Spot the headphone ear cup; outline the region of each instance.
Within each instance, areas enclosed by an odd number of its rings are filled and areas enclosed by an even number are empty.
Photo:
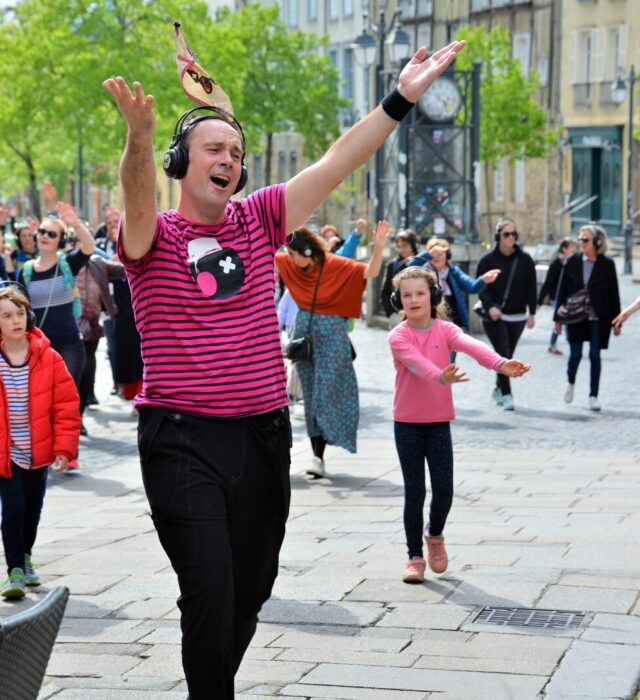
[[[400,295],[398,291],[394,290],[390,296],[390,303],[393,309],[398,312],[403,310],[403,308]]]
[[[451,252],[450,248],[447,248],[446,253],[446,259],[447,261],[451,260],[452,255]]]
[[[31,331],[36,325],[37,319],[35,314],[33,310],[29,310],[27,314],[27,320],[26,329],[27,331]]]
[[[497,244],[500,240],[500,234],[497,230],[495,233],[494,231],[494,240]]]
[[[188,150],[180,146],[171,146],[165,153],[163,159],[163,168],[167,176],[173,179],[181,179],[185,176],[189,162]]]
[[[238,193],[246,186],[248,179],[248,172],[247,168],[243,163],[241,167],[241,173],[240,178],[235,190],[234,189],[234,194]]]
[[[436,285],[430,289],[431,301],[431,306],[438,306],[442,302],[443,296],[443,289],[438,285]]]
[[[66,233],[62,232],[59,240],[58,247],[60,249],[64,249],[64,248],[66,244]]]

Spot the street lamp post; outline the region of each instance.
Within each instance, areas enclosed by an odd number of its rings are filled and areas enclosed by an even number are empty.
[[[626,216],[626,222],[624,228],[624,274],[632,274],[633,246],[633,220],[634,216],[633,203],[633,188],[634,120],[634,98],[636,77],[634,65],[632,66],[628,77],[629,89],[628,121],[627,128],[628,132],[627,177]],[[626,90],[624,78],[619,78],[612,88],[612,98],[615,104],[621,104],[624,100]]]
[[[401,65],[410,55],[411,47],[410,39],[400,24],[400,11],[396,10],[388,27],[385,16],[386,3],[377,2],[380,11],[377,25],[370,21],[369,15],[365,15],[365,22],[368,26],[352,45],[357,62],[364,67],[371,67],[376,59],[375,92],[376,105],[380,103],[384,96],[385,86],[385,76],[392,72],[385,69],[386,58],[385,43],[389,46],[390,62],[395,66]],[[375,158],[375,178],[376,220],[381,220],[384,216],[383,185],[384,153],[383,146],[376,151]]]

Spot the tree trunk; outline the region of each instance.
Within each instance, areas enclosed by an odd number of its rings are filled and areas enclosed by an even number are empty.
[[[267,137],[267,143],[265,155],[265,185],[270,185],[272,181],[271,180],[272,150],[273,148],[273,134],[268,132]]]
[[[11,144],[8,144],[14,152],[24,163],[26,167],[29,181],[29,193],[30,213],[39,219],[42,217],[39,195],[37,187],[37,180],[35,168],[31,157],[29,153],[23,153]]]

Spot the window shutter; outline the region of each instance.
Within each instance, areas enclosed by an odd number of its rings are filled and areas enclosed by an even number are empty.
[[[628,25],[624,24],[619,26],[618,31],[618,54],[616,58],[616,71],[619,71],[623,73],[627,73],[630,66],[627,65],[628,59],[627,51],[628,49]]]
[[[576,31],[572,31],[569,36],[568,49],[568,75],[569,83],[573,85],[578,83],[578,63],[577,59],[578,39],[578,35]]]
[[[605,60],[606,28],[601,27],[592,30],[592,42],[593,48],[591,64],[591,75],[586,77],[589,83],[602,82],[604,78]]]

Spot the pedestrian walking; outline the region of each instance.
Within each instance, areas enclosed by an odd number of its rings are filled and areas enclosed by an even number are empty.
[[[498,269],[502,272],[493,284],[484,288],[479,295],[482,305],[483,328],[495,351],[506,358],[512,358],[519,339],[525,327],[532,329],[535,325],[537,283],[534,263],[531,257],[517,245],[518,235],[515,223],[510,218],[501,218],[496,223],[494,233],[495,248],[479,260],[477,271],[478,278],[491,269]],[[509,375],[497,374],[493,397],[497,404],[510,411],[515,410]]]
[[[155,126],[154,101],[137,82],[131,91],[122,77],[104,81],[129,127],[120,169],[124,206],[118,249],[129,279],[145,365],[144,386],[139,398],[139,446],[144,484],[158,536],[179,578],[183,667],[191,700],[230,700],[234,695],[234,676],[256,628],[259,611],[272,592],[289,508],[290,428],[285,374],[274,302],[273,258],[289,233],[302,226],[335,187],[373,154],[439,74],[451,63],[465,42],[454,42],[427,59],[426,49],[420,49],[399,75],[398,87],[361,121],[345,132],[320,160],[294,176],[289,182],[261,189],[244,199],[230,199],[247,183],[246,154],[243,129],[227,108],[201,106],[184,114],[177,123],[162,165],[168,175],[181,181],[178,209],[159,214],[156,207],[156,179],[153,137]]]
[[[477,360],[479,364],[503,376],[520,377],[531,368],[519,360],[504,357],[465,333],[457,325],[444,320],[443,290],[438,282],[437,274],[420,267],[409,267],[394,277],[392,301],[405,320],[390,332],[389,339],[396,374],[393,404],[394,434],[404,482],[404,525],[409,557],[402,578],[407,583],[418,583],[424,581],[423,535],[427,546],[429,567],[436,574],[447,570],[448,560],[443,533],[453,498],[453,456],[450,423],[455,417],[451,384],[468,381],[466,374],[450,361],[450,352],[464,352]],[[425,474],[425,459],[428,466],[432,493],[427,526],[423,527],[423,510],[426,497]]]
[[[640,310],[640,295],[636,300],[617,315],[612,322],[614,328],[618,327],[621,328],[622,324],[632,315],[637,311]]]
[[[399,322],[398,312],[391,305],[390,298],[393,291],[392,281],[402,261],[414,256],[418,256],[418,249],[419,243],[417,233],[412,229],[403,229],[396,233],[394,239],[394,247],[397,255],[386,264],[384,280],[381,289],[380,296],[380,300],[388,320],[389,330],[395,327]]]
[[[37,231],[38,245],[38,254],[36,258],[25,262],[18,275],[17,279],[28,291],[37,324],[50,341],[52,346],[63,358],[78,388],[85,360],[85,351],[77,321],[81,312],[81,299],[76,294],[75,276],[88,261],[95,247],[94,239],[71,205],[58,201],[59,218],[48,216],[42,219]],[[69,252],[64,252],[67,236],[67,227],[73,227],[80,245]]]
[[[79,400],[74,382],[61,356],[53,350],[48,339],[34,324],[35,318],[26,295],[15,284],[0,290],[0,419],[3,429],[0,435],[0,496],[2,519],[1,528],[8,578],[2,585],[0,593],[4,598],[22,598],[28,586],[39,586],[40,580],[31,558],[44,498],[47,478],[47,467],[52,464],[54,471],[65,471],[77,454],[80,428]]]
[[[439,284],[443,291],[443,299],[446,306],[447,318],[468,333],[470,328],[468,305],[466,299],[466,294],[478,294],[488,285],[493,284],[502,271],[498,269],[492,269],[475,278],[465,273],[460,266],[451,262],[452,255],[449,242],[445,239],[434,237],[427,241],[427,250],[418,255],[418,260],[424,260],[429,261],[438,274]]]
[[[563,266],[567,259],[576,253],[576,244],[573,238],[566,237],[560,242],[556,256],[549,266],[545,279],[538,295],[537,308],[545,304],[550,304],[555,310],[557,290]],[[557,346],[557,342],[558,338],[561,333],[561,327],[554,323],[550,338],[548,353],[555,355],[563,355],[562,351]]]
[[[576,375],[582,358],[583,342],[589,342],[590,375],[589,408],[593,411],[601,411],[601,405],[598,399],[601,371],[601,350],[608,348],[612,325],[621,308],[615,262],[605,254],[607,247],[607,236],[604,228],[593,223],[580,227],[578,239],[581,251],[567,260],[559,284],[554,319],[561,322],[560,311],[563,304],[576,293],[581,293],[584,304],[583,320],[567,325],[567,337],[570,348],[567,370],[568,383],[564,395],[565,403],[572,403],[574,396]],[[614,336],[621,333],[620,325],[613,325]]]
[[[292,335],[293,339],[306,337],[310,339],[313,351],[307,361],[296,363],[302,387],[307,433],[311,441],[313,456],[307,474],[315,479],[326,476],[324,454],[327,444],[338,446],[356,453],[359,404],[357,380],[353,366],[352,350],[348,337],[345,319],[360,317],[363,295],[367,279],[378,276],[381,268],[383,251],[389,234],[388,222],[380,221],[374,234],[372,259],[366,264],[327,252],[323,240],[308,228],[302,227],[296,230],[287,244],[287,252],[276,254],[276,266],[299,310]]]

